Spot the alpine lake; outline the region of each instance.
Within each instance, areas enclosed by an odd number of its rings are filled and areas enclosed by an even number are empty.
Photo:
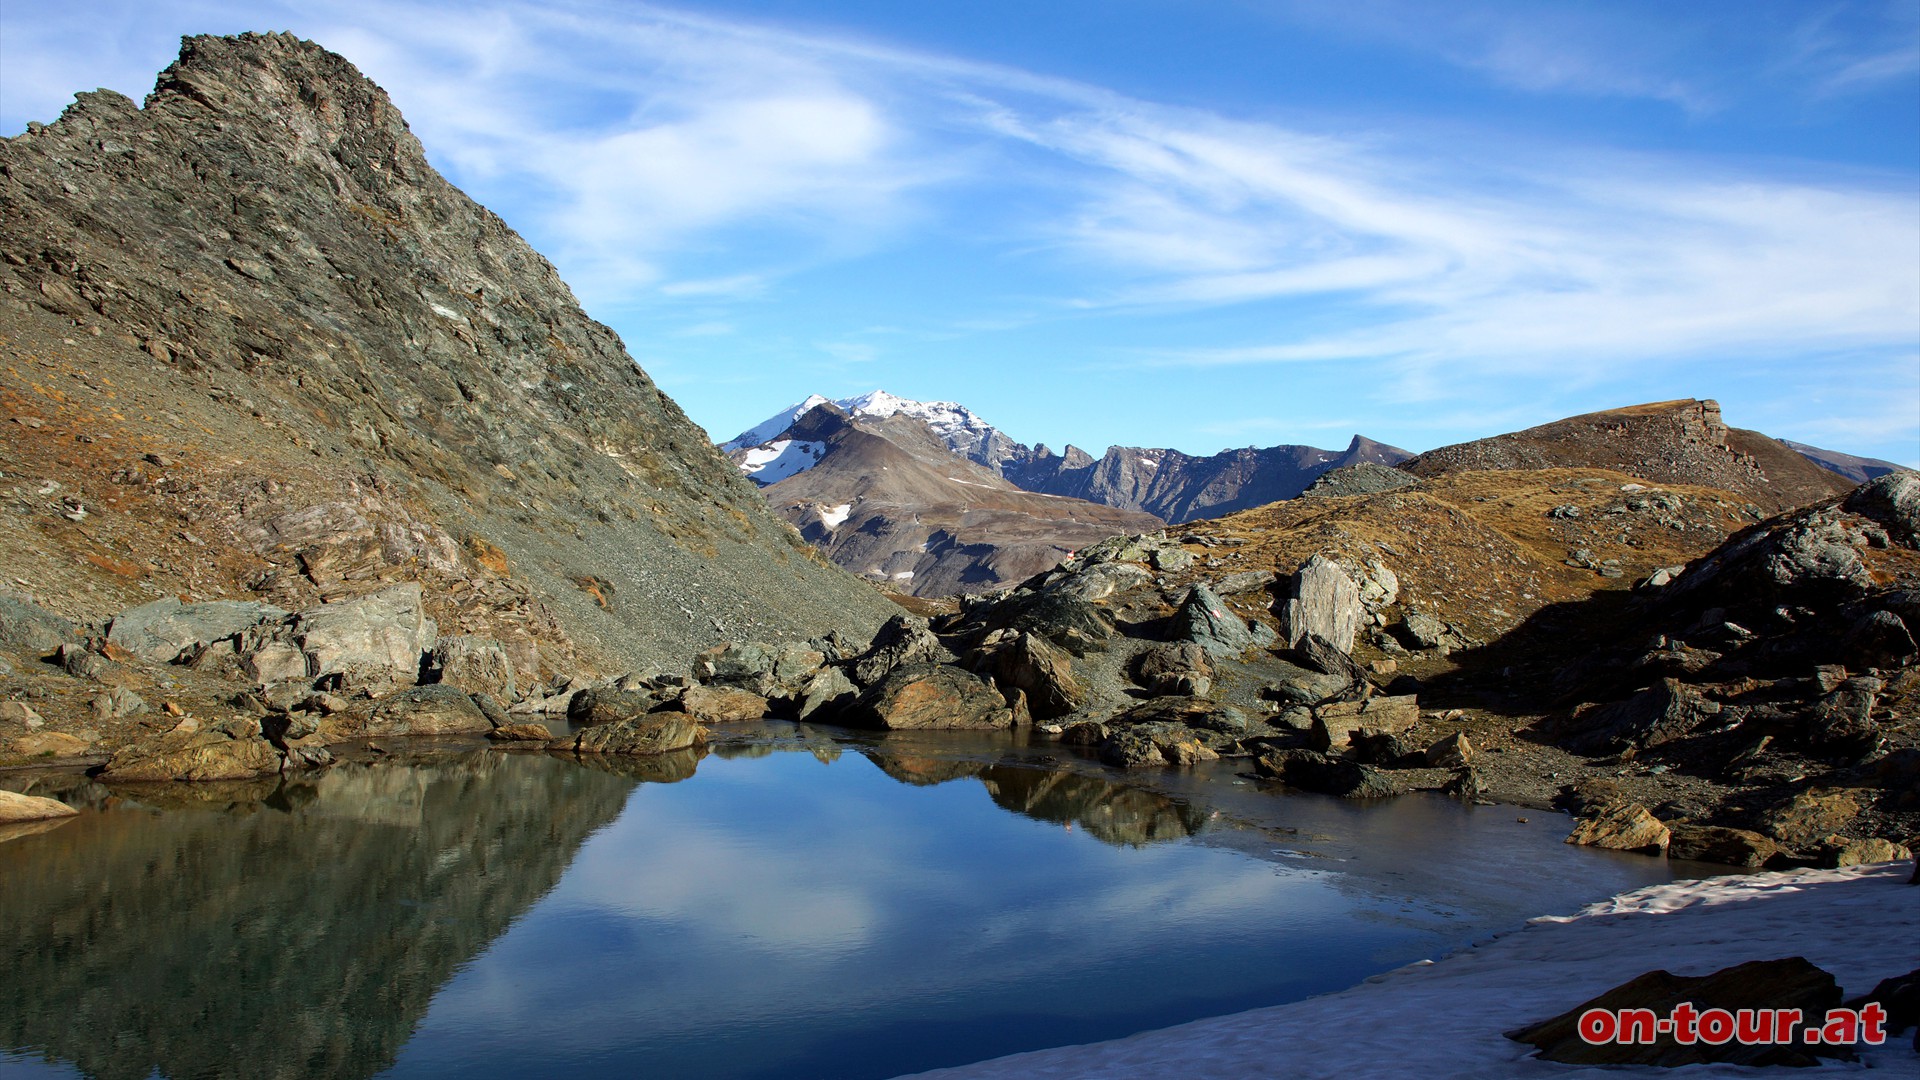
[[[0,1075],[29,1078],[522,1077],[882,1078],[1044,1047],[1094,1041],[1315,995],[1616,892],[1717,869],[1567,846],[1563,815],[1416,795],[1367,804],[1286,792],[1238,773],[1245,761],[1128,775],[1018,734],[883,735],[770,723],[721,727],[704,754],[595,759],[498,750],[465,740],[396,740],[316,774],[250,782],[106,787],[77,773],[39,777],[33,789],[83,808],[81,815],[0,841],[0,959]]]

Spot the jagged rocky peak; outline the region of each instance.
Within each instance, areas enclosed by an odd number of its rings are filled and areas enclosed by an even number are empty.
[[[722,451],[738,458],[736,452],[785,438],[787,430],[813,410],[829,404],[853,419],[880,422],[899,416],[919,422],[951,451],[996,470],[1006,460],[1027,450],[978,415],[956,402],[944,401],[924,402],[900,397],[879,388],[866,394],[834,400],[815,394],[785,409],[721,445]]]
[[[865,587],[814,559],[754,490],[641,370],[612,331],[588,317],[550,263],[433,169],[389,96],[338,55],[284,33],[188,38],[141,108],[114,92],[83,93],[59,120],[0,143],[0,330],[10,351],[44,342],[30,362],[88,374],[64,402],[33,394],[24,374],[0,387],[32,398],[40,427],[0,431],[19,467],[79,491],[110,490],[144,449],[174,463],[163,496],[242,546],[208,561],[162,556],[171,532],[129,513],[124,546],[153,570],[93,581],[100,593],[231,595],[253,591],[289,610],[399,576],[426,578],[432,603],[451,609],[454,581],[483,583],[470,609],[515,594],[528,635],[572,638],[588,653],[627,666],[685,656],[746,626],[817,631],[844,617],[877,624],[886,609]],[[75,540],[46,532],[11,551],[34,579]],[[57,436],[92,447],[85,462],[64,464],[36,441]],[[79,607],[96,602],[84,581],[55,578]],[[467,615],[444,609],[434,616],[458,631]]]

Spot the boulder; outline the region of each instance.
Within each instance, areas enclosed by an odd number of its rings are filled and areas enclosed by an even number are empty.
[[[260,624],[284,619],[288,612],[260,602],[223,600],[187,604],[169,596],[119,613],[108,625],[107,642],[149,663],[171,663],[214,642],[233,639]]]
[[[653,692],[644,690],[623,690],[612,687],[595,687],[578,691],[571,696],[566,709],[566,717],[574,726],[587,727],[601,725],[631,719],[648,714],[663,704],[662,698]]]
[[[6,825],[74,816],[80,812],[76,809],[55,799],[22,794],[0,788],[0,825]]]
[[[1135,672],[1136,682],[1158,695],[1175,695],[1204,697],[1210,692],[1214,673],[1213,665],[1204,647],[1194,642],[1157,643],[1143,651],[1136,661]]]
[[[44,655],[58,648],[61,644],[76,640],[79,635],[78,629],[72,622],[30,601],[0,592],[0,648],[15,649],[35,655]]]
[[[845,722],[852,726],[892,730],[949,729],[990,730],[1012,727],[1013,717],[1002,695],[984,680],[957,667],[942,664],[910,663],[895,668],[882,679],[862,693],[844,714]]]
[[[1432,743],[1423,753],[1427,764],[1434,767],[1456,769],[1470,765],[1474,758],[1474,749],[1464,732],[1456,732]]]
[[[1580,820],[1566,839],[1565,843],[1625,851],[1657,852],[1666,849],[1671,839],[1671,830],[1639,803],[1618,803],[1603,809],[1593,816]]]
[[[1403,617],[1401,624],[1402,633],[1410,647],[1421,649],[1452,648],[1459,647],[1465,643],[1448,623],[1430,614],[1417,610],[1408,610]]]
[[[1116,728],[1147,724],[1176,725],[1195,730],[1213,732],[1235,739],[1251,734],[1256,729],[1244,712],[1235,707],[1196,697],[1167,696],[1147,701],[1129,708],[1106,721],[1107,727]]]
[[[329,603],[297,613],[287,635],[305,657],[307,676],[315,679],[335,674],[343,685],[379,689],[416,683],[424,654],[437,643],[437,624],[425,615],[421,585],[410,581],[360,598]]]
[[[703,652],[693,662],[693,676],[700,683],[746,690],[764,698],[776,685],[777,656],[761,643],[725,643]]]
[[[1204,584],[1196,583],[1191,588],[1169,623],[1169,640],[1198,643],[1211,657],[1234,658],[1261,644],[1263,638],[1270,638],[1273,632],[1253,629],[1256,625],[1231,610],[1222,599]]]
[[[1573,734],[1567,741],[1570,748],[1587,753],[1599,753],[1632,747],[1652,747],[1689,735],[1704,724],[1717,720],[1722,709],[1719,703],[1706,699],[1699,691],[1675,679],[1666,678],[1622,701],[1577,709],[1569,722]]]
[[[1859,816],[1862,808],[1859,795],[1851,789],[1813,788],[1795,795],[1789,802],[1766,815],[1763,830],[1774,839],[1791,848],[1807,847],[1830,835],[1842,832]]]
[[[1424,754],[1398,735],[1387,733],[1352,735],[1350,757],[1360,763],[1388,769],[1407,769],[1424,768],[1428,764]]]
[[[1842,503],[1844,509],[1873,519],[1885,527],[1895,541],[1908,548],[1920,547],[1920,475],[1910,471],[1900,470],[1880,476],[1856,489]]]
[[[559,748],[582,754],[628,755],[653,755],[688,749],[706,743],[708,733],[687,713],[663,712],[614,722],[589,728],[558,744]]]
[[[724,686],[715,685],[689,687],[679,700],[683,711],[701,723],[724,723],[757,720],[767,716],[769,703],[766,698],[748,691]]]
[[[1397,735],[1405,733],[1419,722],[1418,696],[1375,696],[1359,702],[1336,702],[1314,709],[1314,723],[1309,735],[1309,743],[1315,750],[1338,752],[1345,749],[1353,737],[1383,734]]]
[[[1836,836],[1828,839],[1823,848],[1821,863],[1835,868],[1905,860],[1913,857],[1913,853],[1904,845],[1882,838],[1854,839]]]
[[[455,686],[436,684],[403,689],[379,701],[366,722],[364,734],[374,736],[435,735],[488,732],[493,726],[469,694]]]
[[[797,717],[802,720],[814,719],[827,721],[852,702],[859,694],[859,688],[839,666],[829,666],[822,669],[805,682],[799,695],[800,703]]]
[[[1310,750],[1293,749],[1267,753],[1256,759],[1256,773],[1280,780],[1292,788],[1346,798],[1380,798],[1401,794],[1404,789],[1385,773],[1372,766]]]
[[[871,645],[853,664],[851,673],[853,680],[862,686],[871,687],[878,683],[889,673],[900,666],[948,663],[955,659],[931,631],[925,619],[902,614],[891,618],[876,635]]]
[[[1077,657],[1105,650],[1116,631],[1106,612],[1091,601],[1063,590],[1048,589],[1037,593],[1011,595],[990,605],[985,613],[983,630],[1008,629],[1038,634]]]
[[[1815,1022],[1841,1003],[1841,992],[1832,975],[1798,956],[1783,959],[1750,961],[1700,977],[1676,976],[1664,970],[1650,971],[1547,1020],[1505,1033],[1509,1039],[1539,1047],[1538,1058],[1574,1065],[1640,1065],[1669,1067],[1716,1062],[1755,1067],[1816,1065],[1816,1056],[1851,1058],[1854,1052],[1848,1047],[1809,1046],[1800,1042],[1745,1044],[1733,1039],[1714,1044],[1698,1038],[1683,1044],[1671,1033],[1646,1032],[1651,1041],[1615,1039],[1590,1043],[1580,1036],[1579,1018],[1590,1010],[1648,1010],[1654,1018],[1669,1018],[1678,1004],[1691,1003],[1696,1015],[1717,1008],[1737,1016],[1742,1010],[1795,1009]]]
[[[38,712],[25,702],[9,700],[0,702],[0,724],[15,725],[30,731],[38,729],[44,725],[44,721]]]
[[[1183,766],[1216,759],[1219,755],[1204,743],[1191,729],[1179,724],[1161,724],[1155,723],[1113,730],[1098,744],[1097,755],[1103,763],[1122,768],[1132,768],[1171,765]]]
[[[502,703],[511,703],[517,697],[514,665],[500,642],[494,639],[470,635],[457,635],[438,640],[427,655],[425,682],[451,685],[472,694],[485,694]]]
[[[1057,597],[1091,602],[1151,585],[1154,575],[1145,567],[1131,562],[1107,562],[1095,564],[1070,572],[1046,586],[1046,591]]]
[[[1350,653],[1356,635],[1367,618],[1359,587],[1340,564],[1322,555],[1316,554],[1303,563],[1289,581],[1289,598],[1280,607],[1280,635],[1289,647],[1295,647],[1310,634],[1344,653]]]
[[[1916,654],[1915,640],[1906,622],[1896,613],[1884,609],[1863,614],[1850,626],[1842,643],[1842,653],[1850,666],[1861,668],[1888,668],[1904,666],[1912,662]]]
[[[1073,675],[1071,658],[1065,652],[1037,634],[1017,632],[986,651],[980,659],[983,667],[1003,690],[1024,692],[1031,717],[1045,721],[1073,713],[1086,705],[1089,690]]]
[[[84,738],[64,733],[44,731],[34,731],[14,738],[7,744],[13,754],[26,758],[48,758],[57,760],[85,756],[93,747],[92,738]]]
[[[536,723],[521,723],[499,726],[489,731],[486,736],[493,741],[507,742],[549,743],[553,738],[551,731],[544,725]]]
[[[1876,747],[1880,738],[1880,726],[1871,716],[1878,695],[1884,687],[1882,680],[1868,676],[1857,676],[1842,680],[1831,692],[1822,696],[1803,718],[1802,733],[1806,744],[1817,752],[1851,757],[1868,753]]]
[[[1727,827],[1677,824],[1670,826],[1668,856],[1673,859],[1709,862],[1748,868],[1760,868],[1779,851],[1778,844],[1762,834],[1748,830]]]
[[[1348,653],[1321,639],[1317,633],[1310,632],[1293,647],[1293,656],[1307,668],[1339,679],[1349,687],[1365,681],[1366,674]]]

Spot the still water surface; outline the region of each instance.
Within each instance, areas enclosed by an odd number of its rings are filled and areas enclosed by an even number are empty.
[[[1670,877],[1668,863],[1566,848],[1559,816],[1411,797],[1371,806],[1260,791],[1221,766],[1154,777],[1155,790],[1081,762],[1068,770],[1002,737],[860,737],[773,725],[706,756],[592,763],[484,750],[341,767],[299,782],[116,790],[76,782],[66,797],[95,808],[57,829],[0,843],[0,1074],[22,1077],[774,1077],[883,1077],[1046,1046],[1096,1040],[1332,990],[1541,914]]]

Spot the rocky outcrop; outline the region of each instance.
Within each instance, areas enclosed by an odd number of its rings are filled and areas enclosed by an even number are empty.
[[[583,730],[573,737],[550,745],[579,754],[644,756],[666,754],[705,745],[708,733],[693,717],[683,713],[664,712],[615,721]]]
[[[1310,635],[1345,653],[1351,653],[1356,635],[1368,615],[1362,604],[1360,588],[1338,563],[1321,555],[1315,555],[1302,564],[1289,581],[1288,599],[1276,605],[1280,618],[1279,635],[1289,647],[1296,647]]]
[[[0,394],[31,423],[0,425],[12,476],[57,493],[0,548],[0,573],[32,581],[51,606],[97,618],[161,595],[218,596],[297,612],[406,579],[426,585],[424,620],[501,642],[525,683],[588,666],[659,669],[747,626],[801,638],[839,625],[867,634],[891,609],[868,588],[818,560],[638,367],[611,331],[587,317],[552,267],[505,224],[444,181],[385,94],[340,57],[287,35],[188,38],[142,107],[110,91],[83,93],[57,121],[0,142]],[[54,399],[32,389],[56,376],[67,389]],[[145,638],[154,656],[175,642]],[[225,626],[186,628],[197,639]]]

